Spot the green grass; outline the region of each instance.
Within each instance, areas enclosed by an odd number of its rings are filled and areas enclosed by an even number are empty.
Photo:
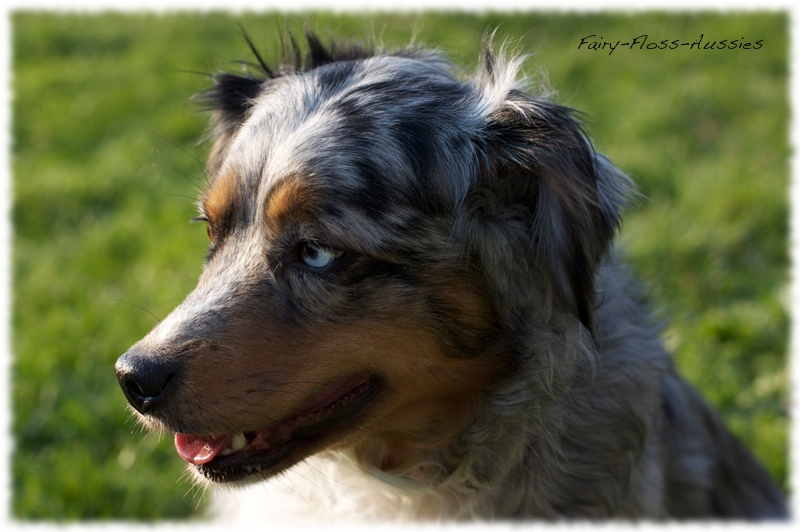
[[[12,15],[13,59],[13,404],[12,514],[20,519],[176,519],[205,508],[205,499],[188,483],[169,439],[145,435],[130,419],[113,373],[113,361],[188,294],[199,274],[206,244],[204,228],[190,224],[207,146],[195,143],[204,132],[205,117],[186,101],[208,84],[198,73],[232,67],[228,60],[250,59],[236,24],[242,23],[269,57],[274,57],[279,31],[287,25],[300,32],[306,20],[324,36],[378,34],[386,44],[404,44],[411,38],[441,48],[468,72],[476,67],[482,32],[498,25],[500,38],[513,38],[522,51],[537,53],[527,69],[535,80],[546,76],[561,102],[582,110],[597,146],[636,180],[646,198],[628,212],[621,242],[665,324],[665,337],[683,373],[719,408],[734,431],[750,446],[785,488],[788,474],[788,120],[788,17],[778,13],[716,14],[565,14],[521,13],[471,15],[450,13],[287,16],[283,14],[103,14],[91,15],[18,12]],[[576,49],[582,37],[593,34],[611,42],[648,34],[652,40],[764,39],[760,50],[618,50],[612,53]]]

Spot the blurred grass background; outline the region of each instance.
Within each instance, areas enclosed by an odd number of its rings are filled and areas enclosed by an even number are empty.
[[[202,512],[207,502],[186,478],[170,439],[145,435],[129,417],[112,369],[115,359],[179,303],[197,281],[206,247],[205,228],[188,223],[203,176],[205,116],[186,101],[209,82],[202,74],[233,67],[229,60],[251,59],[236,24],[243,24],[268,58],[276,57],[280,31],[288,26],[299,34],[306,22],[323,36],[363,36],[373,31],[387,45],[403,45],[411,39],[440,48],[469,73],[476,67],[483,31],[499,26],[499,39],[513,38],[521,50],[537,54],[526,70],[536,80],[546,75],[560,102],[584,111],[588,130],[601,150],[636,180],[647,199],[629,211],[621,241],[659,316],[666,319],[665,337],[683,373],[697,385],[786,490],[788,470],[788,185],[789,179],[788,16],[778,13],[635,14],[457,13],[282,14],[278,13],[68,14],[13,12],[13,299],[12,303],[13,401],[12,516],[23,519],[176,519]],[[764,40],[761,49],[713,50],[578,50],[579,39],[593,34],[609,43],[648,34],[650,41]]]

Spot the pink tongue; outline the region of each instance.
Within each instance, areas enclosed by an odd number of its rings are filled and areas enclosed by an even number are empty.
[[[222,451],[230,445],[232,439],[232,435],[224,435],[215,437],[190,434],[176,433],[175,438],[175,447],[180,457],[189,463],[198,465],[206,463],[210,461]]]

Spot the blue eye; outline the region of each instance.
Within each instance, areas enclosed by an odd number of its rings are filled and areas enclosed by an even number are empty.
[[[305,242],[301,248],[301,258],[306,265],[313,270],[322,270],[328,267],[337,259],[342,256],[343,252],[322,244],[311,242]]]

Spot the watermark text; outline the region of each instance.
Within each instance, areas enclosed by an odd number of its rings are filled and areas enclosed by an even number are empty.
[[[648,34],[643,34],[623,42],[619,40],[614,41],[595,34],[591,34],[581,38],[577,50],[596,51],[607,51],[610,56],[617,48],[633,50],[674,50],[678,49],[703,50],[735,50],[739,49],[756,50],[762,48],[764,39],[750,40],[743,38],[714,40],[706,38],[705,34],[701,34],[696,40],[691,42],[678,39],[665,39],[661,40],[651,39]]]

